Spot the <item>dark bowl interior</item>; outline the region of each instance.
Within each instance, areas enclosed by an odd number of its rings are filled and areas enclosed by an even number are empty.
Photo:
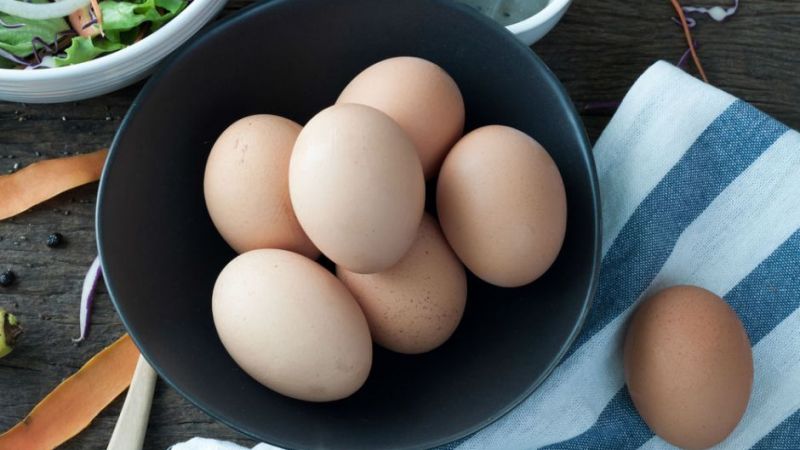
[[[472,11],[447,1],[413,0],[373,1],[290,0],[259,4],[219,24],[188,45],[147,84],[132,107],[116,137],[101,184],[97,220],[99,246],[109,290],[124,323],[148,360],[165,380],[209,414],[256,439],[291,448],[393,449],[430,447],[458,439],[494,421],[530,394],[554,367],[575,336],[587,312],[599,265],[599,200],[593,164],[583,128],[565,91],[544,64],[505,30]],[[258,384],[237,367],[220,344],[211,318],[210,295],[217,273],[235,255],[215,231],[204,206],[202,180],[205,161],[214,139],[234,120],[253,113],[275,113],[302,123],[333,101],[352,76],[382,58],[414,54],[442,65],[458,82],[466,101],[467,129],[495,123],[517,127],[538,139],[551,153],[564,176],[569,204],[569,224],[564,248],[552,269],[534,284],[514,289],[497,288],[470,277],[466,316],[451,340],[439,349],[421,356],[404,356],[376,348],[372,373],[363,388],[347,400],[324,404],[307,403],[283,397]]]

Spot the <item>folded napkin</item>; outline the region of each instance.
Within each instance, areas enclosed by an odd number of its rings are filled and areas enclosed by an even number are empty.
[[[246,450],[246,448],[234,443],[199,437],[195,437],[187,441],[171,446],[169,450]],[[282,450],[278,447],[275,447],[264,443],[261,443],[252,448],[252,450]]]
[[[800,449],[800,135],[745,103],[690,76],[666,62],[658,62],[646,71],[635,83],[594,148],[602,199],[603,227],[602,264],[597,295],[581,334],[563,361],[541,387],[513,411],[485,429],[441,448],[462,450],[551,448],[556,449],[597,449],[674,448],[654,435],[636,412],[624,383],[621,346],[627,320],[638,301],[665,287],[680,284],[699,285],[723,297],[742,319],[753,347],[755,375],[751,399],[740,425],[718,448]],[[176,446],[175,450],[188,450],[200,447]]]

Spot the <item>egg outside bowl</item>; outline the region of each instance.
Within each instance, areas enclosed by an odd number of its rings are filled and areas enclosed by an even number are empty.
[[[138,42],[121,50],[83,63],[61,67],[34,70],[0,69],[0,100],[29,103],[55,103],[81,100],[102,95],[132,84],[148,75],[153,69],[155,65],[189,39],[217,14],[225,4],[227,0],[195,0],[183,11],[162,27]]]
[[[100,188],[97,215],[98,243],[109,291],[122,320],[148,361],[169,384],[210,415],[258,440],[288,448],[369,449],[431,448],[463,437],[495,421],[529,396],[554,368],[576,336],[587,313],[596,284],[600,250],[599,196],[593,161],[583,127],[564,89],[538,57],[493,21],[448,0],[352,0],[344,3],[325,0],[279,0],[258,4],[222,22],[184,48],[145,86],[127,115],[113,143]],[[274,393],[247,376],[226,353],[216,333],[211,314],[211,293],[216,276],[234,254],[215,230],[204,205],[202,184],[205,160],[217,135],[236,119],[254,113],[279,114],[302,123],[333,102],[350,79],[371,63],[396,55],[414,55],[430,59],[445,68],[459,84],[465,98],[468,130],[492,122],[516,127],[536,137],[551,153],[566,181],[569,221],[565,246],[550,272],[529,286],[512,289],[496,288],[470,276],[467,308],[461,325],[447,344],[430,353],[408,357],[376,348],[372,373],[363,388],[346,400],[319,404],[297,401]]]
[[[540,11],[526,19],[506,27],[509,31],[516,35],[519,40],[530,46],[539,40],[552,30],[561,19],[566,12],[573,0],[549,0],[547,5]]]

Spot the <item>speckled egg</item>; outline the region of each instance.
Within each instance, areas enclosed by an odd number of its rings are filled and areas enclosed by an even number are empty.
[[[423,218],[414,244],[400,261],[388,270],[373,274],[358,274],[337,266],[337,275],[351,291],[362,308],[369,324],[372,336],[376,343],[386,348],[400,353],[413,354],[427,352],[443,344],[453,333],[460,321],[464,311],[467,294],[467,282],[464,268],[446,241],[435,219],[426,214]]]

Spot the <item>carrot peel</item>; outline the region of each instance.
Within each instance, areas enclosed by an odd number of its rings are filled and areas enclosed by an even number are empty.
[[[103,149],[89,154],[63,158],[47,160],[34,163],[10,175],[0,176],[0,221],[23,212],[40,203],[76,187],[99,180],[107,154],[107,150]]]
[[[100,31],[101,36],[105,36],[103,28],[103,20],[102,11],[98,0],[90,0],[91,7],[95,15],[98,27]]]
[[[698,55],[696,49],[688,23],[682,7],[679,0],[670,0],[672,5],[679,17],[680,22],[694,63],[702,79],[707,83],[709,82]]]
[[[37,405],[33,409],[26,418],[0,436],[0,450],[37,450],[52,449],[62,444],[86,428],[97,415],[129,386],[139,357],[139,351],[127,334],[89,360],[80,370],[60,384]]]

